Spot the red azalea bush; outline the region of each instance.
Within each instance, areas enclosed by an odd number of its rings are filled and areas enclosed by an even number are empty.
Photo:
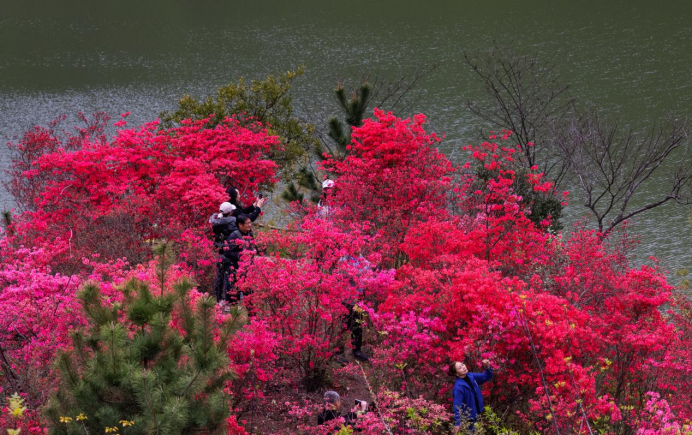
[[[407,397],[418,397],[422,395],[435,396],[428,394],[432,391],[442,389],[446,394],[448,387],[445,372],[447,360],[444,337],[445,326],[440,319],[431,315],[428,309],[423,309],[421,313],[406,312],[398,317],[391,312],[378,313],[372,310],[370,316],[377,331],[377,346],[372,354],[373,376],[373,384],[403,393]]]
[[[551,233],[552,216],[534,223],[531,198],[557,195],[538,171],[515,172],[520,153],[506,142],[509,135],[469,148],[469,163],[457,169],[434,147],[440,139],[425,131],[423,115],[405,121],[376,109],[374,118],[353,130],[349,156],[342,160],[328,159],[322,165],[338,177],[327,210],[311,210],[286,229],[256,235],[260,253],[244,255],[238,277],[252,321],[228,342],[228,353],[237,378],[228,384],[235,412],[241,414],[253,404],[267,404],[277,382],[309,390],[326,387],[333,375],[333,355],[350,340],[343,326],[349,303],[364,309],[371,365],[366,367],[379,412],[362,416],[363,433],[386,433],[385,421],[395,433],[440,433],[449,427],[452,379],[444,373],[449,361],[464,360],[473,369],[484,358],[491,359],[496,378],[483,387],[487,402],[497,414],[493,423],[521,431],[629,433],[681,432],[692,415],[689,359],[692,342],[692,311],[689,300],[672,288],[656,266],[633,268],[627,259],[628,239],[620,243],[579,227],[568,237]],[[249,189],[274,180],[275,164],[266,158],[279,142],[258,127],[242,127],[230,118],[212,130],[202,121],[163,131],[154,124],[122,131],[110,141],[102,136],[98,119],[66,139],[50,128],[31,131],[20,142],[23,157],[15,164],[13,189],[28,206],[3,243],[0,300],[1,348],[11,359],[4,363],[3,389],[24,383],[31,399],[40,402],[39,391],[48,391],[51,374],[47,367],[57,347],[69,345],[68,331],[80,318],[73,292],[78,283],[91,278],[111,286],[127,273],[157,283],[157,271],[145,262],[148,246],[163,237],[177,242],[182,260],[171,275],[192,274],[202,283],[211,284],[214,260],[206,219],[225,197],[224,188],[230,180]],[[231,416],[228,430],[243,433],[242,420]],[[315,410],[309,405],[291,411],[304,417]],[[519,182],[539,195],[519,195]],[[303,427],[305,432],[323,432],[328,429]]]
[[[152,241],[161,239],[178,240],[185,231],[200,235],[207,231],[207,218],[228,197],[224,190],[231,181],[243,191],[254,191],[259,185],[273,182],[277,166],[267,156],[280,145],[277,137],[270,136],[259,126],[243,127],[236,120],[229,118],[210,129],[206,120],[184,123],[179,127],[161,130],[157,121],[132,129],[123,129],[111,140],[91,135],[89,130],[70,135],[64,140],[52,130],[38,130],[25,135],[16,147],[21,151],[13,166],[11,186],[22,193],[22,201],[32,207],[20,216],[16,225],[22,240],[31,240],[31,244],[56,246],[58,254],[66,250],[76,258],[98,253],[109,259],[125,257],[135,262],[141,262],[148,257]],[[58,263],[66,262],[65,256],[55,255]],[[126,121],[122,120],[115,124],[123,127]]]
[[[372,238],[364,234],[365,230],[354,225],[347,231],[338,228],[330,221],[313,216],[303,220],[301,229],[281,235],[275,233],[262,237],[271,240],[273,253],[246,261],[239,273],[243,275],[239,287],[249,293],[248,302],[249,310],[255,316],[264,320],[268,328],[275,333],[279,343],[279,359],[310,391],[321,387],[328,377],[327,368],[330,359],[345,340],[344,322],[348,311],[347,304],[362,303],[379,300],[393,278],[389,272],[377,272],[370,266],[378,263],[380,256],[375,254],[368,255],[365,249]]]
[[[507,408],[518,418],[514,424],[533,424],[548,430],[551,426],[565,430],[579,426],[584,419],[595,421],[605,430],[622,430],[640,409],[644,391],[662,387],[660,380],[680,372],[679,364],[664,364],[673,349],[679,349],[676,326],[662,312],[672,289],[655,268],[630,269],[620,247],[604,245],[597,234],[580,231],[567,243],[545,232],[549,222],[537,226],[527,218],[532,206],[514,192],[517,174],[510,168],[516,151],[490,142],[477,147],[470,147],[471,159],[478,161],[495,176],[485,180],[465,175],[456,189],[457,199],[446,208],[458,211],[456,216],[447,216],[444,210],[408,229],[401,249],[410,263],[400,267],[382,310],[394,314],[397,323],[412,315],[441,319],[446,329],[420,337],[414,330],[396,337],[401,344],[378,342],[378,353],[391,349],[418,349],[416,341],[438,343],[449,358],[493,359],[504,381],[489,384],[490,400],[504,415]],[[379,361],[389,362],[389,374],[378,377],[400,389],[405,365],[418,365],[416,373],[427,377],[429,399],[444,393],[441,389],[445,382],[439,362],[423,350],[415,363],[405,361],[410,353],[394,351]],[[528,173],[528,182],[536,191],[551,192],[551,185],[542,181],[542,173]],[[564,275],[573,275],[577,269],[589,275],[570,280]],[[341,177],[337,182],[336,203],[342,193]],[[375,185],[379,180],[374,176],[360,178]],[[401,357],[397,365],[390,362],[394,354]],[[371,167],[380,168],[384,163],[376,160]],[[392,194],[392,203],[397,204],[397,195]],[[577,282],[579,293],[571,287]]]
[[[313,422],[298,424],[299,433],[309,435],[325,435],[337,433],[360,433],[368,435],[385,435],[389,434],[406,435],[451,434],[453,421],[450,414],[445,406],[420,398],[410,398],[400,393],[383,390],[376,396],[376,409],[371,404],[369,412],[359,413],[350,430],[342,430],[345,420],[343,410],[342,417],[331,420],[320,426],[315,426]],[[289,413],[297,418],[308,416],[308,420],[320,411],[318,406],[311,407],[296,407]]]
[[[0,240],[0,325],[0,391],[9,394],[20,391],[24,393],[30,407],[34,408],[44,403],[51,391],[55,378],[50,363],[58,351],[68,346],[70,329],[82,323],[79,301],[74,297],[81,280],[77,277],[54,274],[46,264],[46,257],[51,256],[43,249],[13,248],[6,238]]]
[[[63,129],[62,125],[68,118],[64,115],[59,117],[45,126],[36,126],[24,132],[18,142],[8,144],[10,150],[14,151],[14,156],[11,167],[7,172],[10,177],[5,186],[16,202],[21,211],[34,210],[36,206],[35,200],[52,180],[54,175],[49,172],[35,173],[30,179],[25,174],[31,170],[34,164],[40,157],[62,151],[74,151],[80,149],[84,141],[88,140],[104,144],[107,140],[104,132],[110,117],[101,111],[89,117],[80,112],[77,116],[79,123],[72,131]]]
[[[543,174],[533,170],[524,175],[517,174],[514,169],[516,160],[521,158],[518,148],[490,142],[486,142],[478,146],[468,146],[464,148],[472,155],[464,168],[468,169],[476,167],[476,173],[465,174],[458,190],[457,207],[462,216],[462,226],[466,242],[463,249],[468,253],[488,261],[495,267],[499,267],[508,275],[524,275],[538,266],[550,263],[550,250],[546,250],[546,245],[550,246],[550,236],[546,230],[551,223],[549,219],[542,222],[538,228],[529,217],[533,205],[518,194],[515,188],[521,182],[529,185],[532,191],[544,194],[554,194],[552,184],[543,180]],[[510,136],[507,132],[501,139],[506,142]],[[476,175],[481,170],[485,177]]]
[[[349,156],[342,161],[332,157],[323,161],[323,166],[338,175],[337,192],[330,205],[334,210],[334,219],[343,221],[345,228],[352,222],[360,223],[367,222],[371,224],[369,233],[378,236],[375,240],[376,250],[383,255],[386,265],[399,265],[403,260],[400,248],[409,229],[419,222],[426,221],[432,216],[445,215],[446,200],[451,184],[454,168],[444,155],[432,147],[441,141],[435,134],[429,134],[424,131],[425,115],[418,115],[411,119],[403,120],[375,108],[374,118],[364,122],[363,126],[353,129]]]
[[[36,268],[13,264],[4,264],[0,273],[0,341],[2,373],[2,388],[10,393],[20,391],[25,392],[31,406],[45,403],[52,390],[54,379],[50,363],[58,351],[69,345],[69,331],[81,323],[80,305],[74,296],[80,281],[74,277],[51,274],[49,269]]]
[[[376,404],[381,410],[373,410],[360,416],[354,428],[360,433],[371,435],[382,435],[390,433],[405,435],[417,435],[446,433],[450,429],[453,419],[448,411],[448,407],[426,400],[421,397],[415,398],[410,398],[400,393],[383,390],[376,398]]]
[[[680,435],[692,433],[692,422],[681,423],[672,411],[667,401],[661,398],[658,393],[648,392],[644,411],[639,417],[637,421],[637,426],[636,435],[656,435],[663,434]]]
[[[275,333],[271,331],[264,320],[252,320],[246,327],[232,338],[228,346],[228,355],[236,377],[229,385],[228,392],[232,398],[232,408],[242,411],[241,407],[256,399],[262,400],[264,396],[263,386],[274,380],[274,374],[276,370],[278,340]]]

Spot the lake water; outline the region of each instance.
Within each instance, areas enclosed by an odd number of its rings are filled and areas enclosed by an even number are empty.
[[[644,0],[574,1],[555,0],[497,1],[440,1],[382,0],[375,2],[276,1],[246,2],[201,0],[194,2],[162,0],[103,2],[38,0],[29,2],[4,2],[0,21],[0,135],[13,138],[32,125],[47,123],[59,115],[103,110],[114,115],[131,110],[130,125],[152,120],[163,110],[172,108],[185,92],[201,97],[242,76],[250,80],[305,64],[307,71],[294,88],[300,113],[318,122],[336,112],[329,94],[339,79],[358,79],[367,74],[392,79],[420,67],[438,64],[437,70],[422,81],[416,93],[415,111],[427,114],[431,130],[447,135],[441,149],[453,156],[459,156],[461,146],[475,141],[479,124],[466,109],[465,102],[480,95],[479,85],[463,62],[462,51],[488,50],[494,43],[513,46],[517,52],[536,53],[557,63],[560,76],[579,100],[600,106],[607,115],[619,115],[624,124],[647,126],[671,111],[680,116],[692,115],[692,26],[692,3],[683,0],[652,2]],[[686,207],[666,206],[639,217],[631,228],[642,237],[636,260],[644,263],[650,254],[659,257],[665,270],[692,266],[692,253],[687,244],[692,232]],[[567,211],[570,221],[586,214],[575,191]],[[12,208],[11,199],[4,192],[0,193],[0,208]],[[0,147],[0,168],[6,169],[10,155]],[[657,185],[652,185],[646,194],[656,195]]]

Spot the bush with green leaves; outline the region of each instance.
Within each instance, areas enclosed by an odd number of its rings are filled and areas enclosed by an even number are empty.
[[[311,150],[319,146],[319,141],[315,134],[315,128],[312,124],[305,122],[294,114],[292,89],[293,81],[304,73],[304,67],[299,67],[295,70],[267,76],[264,80],[252,80],[249,84],[241,77],[237,83],[230,83],[217,89],[216,95],[199,100],[187,94],[179,100],[177,109],[171,112],[167,111],[160,114],[163,127],[178,126],[183,120],[190,119],[195,120],[210,119],[209,128],[213,128],[227,117],[233,117],[239,120],[243,126],[251,127],[259,123],[267,128],[269,134],[278,136],[283,146],[281,150],[275,150],[272,159],[280,166],[282,179],[292,179],[297,177],[300,170],[306,168],[310,163]]]

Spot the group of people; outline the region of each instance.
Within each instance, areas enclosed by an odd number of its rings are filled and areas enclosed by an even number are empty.
[[[243,207],[239,200],[240,192],[235,186],[227,188],[228,200],[220,205],[218,213],[214,213],[209,219],[214,236],[214,246],[220,256],[217,265],[217,274],[214,286],[214,293],[218,303],[225,305],[240,302],[243,297],[243,293],[237,290],[235,284],[237,280],[237,273],[242,252],[246,250],[254,250],[252,228],[252,223],[257,219],[266,200],[260,192],[251,206]]]
[[[479,386],[493,378],[493,373],[489,360],[485,359],[481,362],[486,370],[481,373],[470,373],[464,363],[460,361],[453,361],[448,368],[448,374],[456,379],[452,390],[454,421],[454,433],[458,433],[463,428],[473,433],[479,417],[484,411],[483,397]],[[355,399],[355,405],[348,413],[342,413],[342,403],[340,395],[334,391],[327,391],[323,397],[323,407],[317,418],[317,424],[321,425],[338,418],[343,418],[343,424],[352,428],[356,425],[358,417],[369,410],[367,402]]]

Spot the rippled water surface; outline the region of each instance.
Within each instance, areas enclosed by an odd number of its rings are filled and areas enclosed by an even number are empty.
[[[654,2],[644,0],[612,1],[445,1],[416,2],[408,0],[368,2],[283,1],[267,0],[262,2],[208,1],[193,2],[153,0],[103,3],[78,0],[66,1],[5,2],[0,19],[0,134],[12,139],[29,126],[45,123],[59,115],[103,110],[115,115],[131,110],[130,124],[150,120],[163,110],[171,108],[185,92],[200,97],[239,77],[256,78],[304,64],[308,71],[296,85],[297,106],[303,115],[319,121],[335,111],[328,95],[338,79],[354,79],[369,74],[391,79],[410,72],[417,66],[439,65],[438,69],[423,80],[418,88],[416,110],[429,116],[430,128],[447,136],[441,149],[456,157],[462,145],[475,141],[479,123],[465,110],[465,102],[480,95],[480,88],[462,61],[463,50],[488,50],[494,43],[513,46],[519,52],[535,52],[554,61],[563,80],[572,84],[571,93],[582,101],[598,105],[611,115],[619,115],[625,124],[648,125],[670,111],[683,117],[692,115],[692,27],[692,3],[683,0]],[[669,205],[635,220],[632,231],[642,235],[636,261],[645,262],[648,256],[656,255],[667,270],[691,266],[689,209]],[[571,221],[585,214],[578,197],[573,195],[568,212]],[[4,148],[0,149],[0,168],[7,168],[10,156]],[[0,192],[0,208],[12,208],[12,200]],[[650,185],[646,194],[653,196],[660,186]]]

